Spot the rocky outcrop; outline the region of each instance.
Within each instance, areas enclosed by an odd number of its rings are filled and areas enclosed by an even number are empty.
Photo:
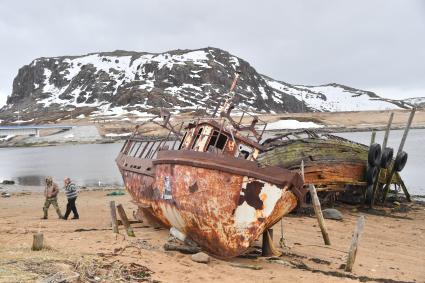
[[[14,80],[12,93],[7,100],[7,105],[0,110],[0,118],[8,122],[19,119],[40,122],[65,118],[80,114],[90,115],[128,113],[141,115],[149,113],[156,113],[161,106],[170,109],[175,113],[179,113],[205,109],[212,111],[217,103],[225,98],[236,71],[240,71],[241,75],[236,91],[238,106],[251,111],[269,113],[312,111],[334,111],[341,107],[339,102],[347,104],[345,98],[362,102],[359,107],[374,105],[379,109],[386,107],[399,107],[391,102],[384,102],[372,92],[363,91],[335,84],[317,87],[297,86],[274,80],[259,73],[246,61],[220,49],[209,47],[196,50],[177,50],[161,53],[152,53],[121,51],[94,53],[82,56],[67,56],[36,59],[28,65],[22,67]],[[334,91],[340,92],[334,97]]]

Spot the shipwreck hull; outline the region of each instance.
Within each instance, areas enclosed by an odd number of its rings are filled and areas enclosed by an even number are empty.
[[[157,159],[153,161],[154,169],[154,177],[136,172],[121,169],[127,189],[135,202],[148,216],[152,216],[166,227],[174,227],[191,238],[210,253],[223,258],[236,256],[244,252],[263,232],[267,228],[271,226],[296,207],[301,195],[302,180],[299,175],[280,168],[259,169],[253,162],[231,158],[225,158],[209,153],[186,151],[160,151]]]
[[[366,185],[365,177],[368,151],[368,147],[363,145],[358,144],[340,139],[326,139],[310,138],[308,139],[303,139],[284,141],[274,147],[270,150],[263,153],[259,156],[258,161],[262,166],[277,166],[291,170],[298,171],[303,160],[305,173],[305,183],[310,183],[319,186],[348,184],[353,185]]]

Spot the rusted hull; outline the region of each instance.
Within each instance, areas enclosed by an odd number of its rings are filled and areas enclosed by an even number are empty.
[[[118,156],[116,160],[124,180],[125,185],[133,200],[139,207],[149,222],[153,219],[167,227],[174,227],[192,239],[210,253],[223,258],[237,256],[246,250],[263,232],[296,207],[303,198],[306,192],[303,188],[303,182],[301,176],[288,170],[273,166],[265,168],[259,168],[255,162],[239,158],[206,152],[186,150],[159,150],[156,159],[136,158],[136,151],[129,150],[131,157],[124,149]]]
[[[236,256],[244,252],[264,231],[297,206],[298,197],[286,186],[273,184],[259,179],[213,169],[170,163],[155,164],[155,178],[135,172],[122,170],[124,180],[127,189],[136,203],[142,208],[144,212],[154,217],[166,227],[174,227],[187,235],[210,253],[223,258]]]

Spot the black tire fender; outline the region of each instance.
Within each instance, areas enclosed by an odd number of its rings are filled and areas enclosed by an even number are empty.
[[[394,167],[397,172],[398,172],[402,171],[406,164],[407,163],[408,155],[406,152],[402,151],[403,152],[398,153],[395,160]]]
[[[393,158],[393,156],[394,152],[392,148],[385,148],[382,152],[381,158],[380,165],[381,168],[385,169],[389,167]]]
[[[380,144],[374,143],[370,146],[368,154],[368,163],[372,166],[377,166],[380,164],[381,152],[381,148]]]
[[[378,168],[375,166],[371,167],[370,165],[367,169],[366,174],[366,180],[368,184],[373,184],[376,179],[378,176]]]

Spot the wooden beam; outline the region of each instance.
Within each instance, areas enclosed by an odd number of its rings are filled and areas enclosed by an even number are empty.
[[[309,189],[312,201],[313,206],[322,234],[324,241],[326,245],[331,245],[328,232],[325,223],[321,209],[319,198],[318,198],[315,186],[313,184],[309,184]]]
[[[358,218],[357,222],[352,238],[352,240],[348,254],[346,266],[345,267],[345,271],[351,272],[354,264],[360,239],[360,237],[363,231],[364,225],[365,220],[363,215]]]
[[[376,132],[373,128],[371,136],[371,140],[370,145],[371,145],[375,142],[376,136]]]
[[[110,207],[111,219],[113,231],[115,233],[119,233],[118,224],[117,218],[116,211],[115,201],[110,201]]]
[[[123,224],[127,232],[127,235],[131,237],[135,237],[134,231],[133,230],[130,224],[124,209],[122,205],[123,204],[119,204],[118,206],[117,204],[117,209]]]
[[[408,119],[408,120],[403,136],[399,146],[397,154],[401,153],[403,151],[404,145],[408,135],[408,133],[410,129],[412,123],[416,110],[416,108],[413,108]]]
[[[387,125],[384,138],[382,146],[382,150],[384,150],[386,148],[388,140],[391,127],[392,122],[393,120],[394,114],[395,113],[391,112]]]
[[[404,145],[408,135],[416,110],[416,108],[413,108],[409,116],[409,117],[403,136],[398,149],[397,154],[396,156],[403,151]],[[384,188],[383,202],[385,202],[388,194],[393,176],[396,171],[394,166],[395,162],[394,164],[389,172],[391,173],[388,176],[387,181]],[[410,195],[406,193],[406,198],[410,199]]]

